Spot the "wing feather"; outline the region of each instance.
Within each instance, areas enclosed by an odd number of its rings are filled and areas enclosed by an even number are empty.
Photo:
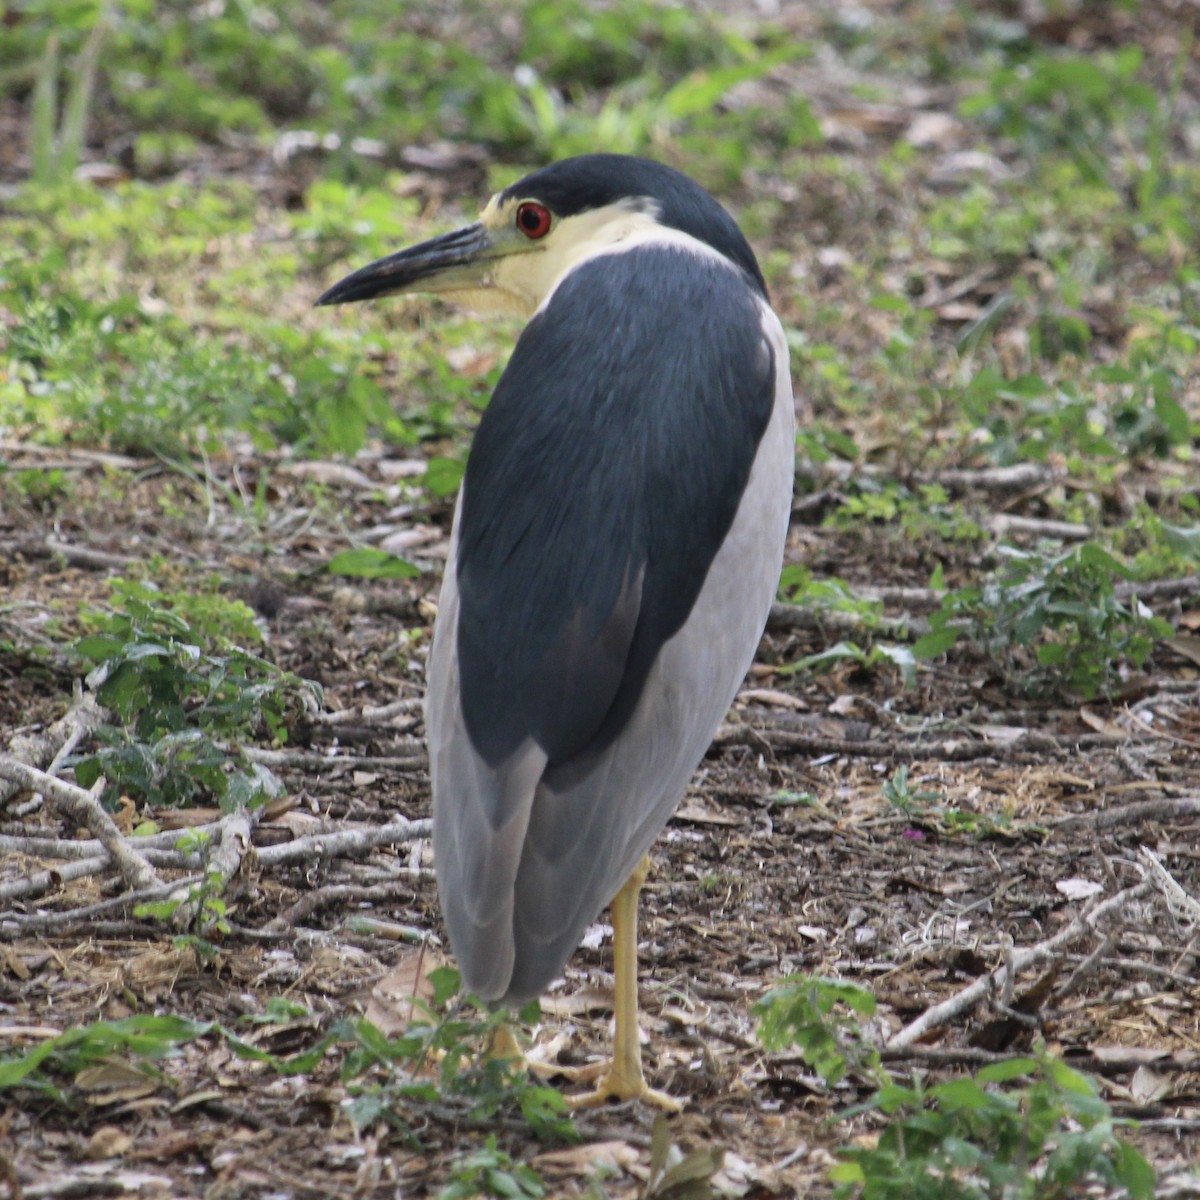
[[[530,322],[480,426],[460,497],[430,664],[427,718],[433,776],[435,856],[445,921],[467,986],[486,998],[519,1001],[537,994],[559,973],[583,932],[645,853],[685,789],[752,658],[774,593],[790,506],[793,414],[783,335],[774,317],[719,263],[649,263],[641,250],[613,256],[629,273],[573,271],[550,302],[554,320]],[[685,287],[690,334],[663,363],[664,323],[636,331],[622,326],[625,298],[640,285],[656,290],[631,302],[634,311],[679,312],[684,301],[664,284]],[[591,380],[590,388],[561,391],[562,378]],[[609,328],[608,340],[583,336],[590,328]],[[559,342],[572,329],[585,348]]]

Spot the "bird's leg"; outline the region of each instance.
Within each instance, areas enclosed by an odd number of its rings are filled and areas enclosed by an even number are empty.
[[[489,1060],[516,1060],[523,1064],[527,1061],[526,1055],[519,1044],[510,1024],[505,1020],[492,1030],[485,1052],[485,1057]]]
[[[648,1086],[642,1070],[639,1037],[637,1002],[637,912],[638,896],[648,874],[649,860],[645,856],[613,900],[611,908],[614,937],[615,1034],[613,1059],[595,1091],[579,1097],[568,1097],[568,1106],[575,1109],[599,1106],[611,1099],[623,1100],[638,1099],[672,1112],[681,1111],[683,1106],[678,1099]]]

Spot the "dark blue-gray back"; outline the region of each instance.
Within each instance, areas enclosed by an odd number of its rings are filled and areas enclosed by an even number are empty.
[[[458,640],[462,708],[471,742],[483,759],[495,767],[530,737],[548,754],[547,784],[563,784],[613,741],[632,714],[658,650],[685,622],[736,510],[774,403],[774,365],[756,301],[739,274],[714,259],[675,246],[645,245],[590,260],[571,272],[521,336],[478,430],[466,470],[456,566],[460,602]]]

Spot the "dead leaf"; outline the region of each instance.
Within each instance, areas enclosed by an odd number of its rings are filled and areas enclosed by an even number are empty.
[[[1080,719],[1093,730],[1106,736],[1123,738],[1128,736],[1128,731],[1114,722],[1110,721],[1086,708],[1080,708],[1079,713]]]
[[[391,970],[373,986],[363,1015],[389,1037],[401,1034],[424,1015],[416,1001],[431,1002],[435,990],[428,976],[438,968],[447,965],[447,961],[431,943],[425,942],[403,950]]]
[[[708,1200],[713,1194],[712,1179],[722,1168],[724,1157],[724,1147],[707,1147],[685,1155],[680,1148],[672,1144],[670,1136],[670,1124],[661,1112],[653,1123],[650,1173],[641,1195],[642,1200]]]
[[[402,554],[402,552],[431,545],[443,539],[445,533],[436,526],[421,525],[400,530],[381,539],[378,547],[392,554]]]
[[[104,1159],[122,1156],[133,1146],[133,1138],[121,1128],[114,1126],[102,1126],[95,1131],[88,1141],[85,1153],[89,1159]]]
[[[1056,882],[1055,887],[1058,892],[1070,900],[1079,900],[1086,899],[1104,892],[1104,885],[1094,881],[1081,878],[1072,878]]]
[[[158,1083],[133,1066],[119,1059],[113,1059],[82,1069],[75,1076],[75,1085],[82,1091],[89,1094],[84,1097],[88,1103],[98,1106],[126,1103],[153,1095],[158,1089]]]
[[[745,703],[755,703],[797,711],[806,711],[809,707],[802,699],[780,690],[767,688],[748,688],[739,693],[738,699]]]
[[[1200,666],[1200,637],[1188,635],[1180,635],[1166,640],[1165,644],[1179,654],[1195,664]]]
[[[597,1013],[612,1012],[614,1002],[612,990],[587,987],[567,996],[543,996],[539,1003],[541,1013],[545,1016],[553,1016],[559,1018],[568,1018]]]
[[[1006,745],[1014,743],[1024,737],[1028,732],[1027,727],[997,724],[983,724],[978,727],[978,731],[985,740],[994,744]]]
[[[1153,1104],[1165,1098],[1172,1091],[1172,1082],[1170,1078],[1156,1072],[1146,1065],[1137,1067],[1130,1081],[1129,1090],[1135,1102],[1144,1105]]]
[[[624,1141],[614,1140],[569,1147],[564,1149],[545,1152],[536,1156],[532,1163],[539,1172],[575,1175],[590,1175],[600,1171],[626,1171],[638,1162],[638,1151]]]
[[[423,459],[381,459],[375,464],[375,468],[381,476],[387,479],[408,478],[424,475],[427,469],[427,462]]]
[[[1090,1051],[1097,1061],[1102,1063],[1135,1061],[1145,1063],[1150,1063],[1169,1056],[1169,1051],[1162,1048],[1115,1045],[1096,1045]]]
[[[689,798],[675,813],[673,819],[696,824],[732,827],[742,825],[746,822],[744,817],[731,815],[706,805],[696,798]]]

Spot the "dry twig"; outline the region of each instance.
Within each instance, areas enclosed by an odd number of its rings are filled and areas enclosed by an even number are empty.
[[[55,807],[86,828],[98,838],[131,887],[141,889],[159,886],[162,882],[155,871],[140,853],[131,846],[92,793],[7,757],[0,757],[0,776],[18,784],[23,788],[42,793]]]
[[[1011,961],[979,978],[947,1000],[928,1009],[918,1018],[892,1036],[885,1045],[888,1050],[897,1050],[912,1045],[931,1030],[941,1026],[971,1010],[989,995],[1003,990],[1007,984],[1005,976],[1054,957],[1057,950],[1085,934],[1094,933],[1099,921],[1111,913],[1121,911],[1134,901],[1147,895],[1154,889],[1150,882],[1142,882],[1088,908],[1055,935],[1035,945],[1013,953]]]
[[[64,747],[72,746],[95,731],[106,720],[106,714],[91,694],[78,696],[66,714],[39,734],[23,734],[13,737],[9,745],[8,756],[11,760],[39,769],[44,769],[63,756]],[[25,785],[9,779],[0,781],[0,806],[23,789]]]
[[[358,854],[383,845],[398,845],[431,836],[432,823],[429,819],[417,820],[395,818],[384,826],[370,826],[302,837],[290,842],[264,848],[258,852],[259,861],[266,867],[331,857]]]

